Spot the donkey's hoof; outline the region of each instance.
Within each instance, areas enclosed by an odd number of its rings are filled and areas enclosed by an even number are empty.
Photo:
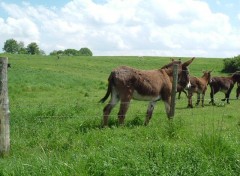
[[[193,108],[193,105],[190,105],[190,104],[186,107],[189,108]]]
[[[221,101],[225,101],[227,99],[221,99]]]

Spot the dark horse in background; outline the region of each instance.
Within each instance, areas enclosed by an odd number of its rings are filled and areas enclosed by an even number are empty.
[[[229,100],[230,94],[236,82],[240,83],[240,72],[238,71],[227,77],[212,77],[210,84],[211,90],[210,94],[211,100],[209,103],[212,103],[210,104],[215,105],[214,99],[214,95],[218,92],[220,91],[224,93],[225,93],[225,98],[221,100],[224,101],[226,100],[229,105]]]
[[[126,66],[122,66],[115,69],[110,73],[108,80],[108,88],[106,94],[99,102],[105,102],[111,93],[111,98],[108,104],[104,107],[103,112],[103,126],[108,126],[108,121],[109,115],[114,107],[119,101],[121,102],[120,107],[118,114],[119,124],[123,124],[127,110],[128,110],[131,99],[149,101],[145,123],[147,125],[152,116],[152,115],[156,101],[163,100],[165,104],[165,107],[168,118],[170,118],[170,108],[172,87],[173,75],[173,68],[174,64],[178,64],[178,82],[184,82],[189,83],[188,67],[192,62],[195,59],[193,58],[183,63],[180,61],[173,61],[159,69],[153,70],[141,70],[133,68]]]

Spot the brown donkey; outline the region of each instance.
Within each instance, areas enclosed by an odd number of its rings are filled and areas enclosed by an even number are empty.
[[[193,93],[197,93],[197,100],[196,105],[199,105],[200,100],[200,96],[202,93],[202,107],[204,107],[204,98],[206,90],[211,78],[211,72],[213,71],[204,71],[203,74],[203,76],[199,78],[197,77],[190,77],[191,88],[189,89],[188,90],[188,107],[193,108],[192,101],[192,99]]]
[[[214,95],[218,92],[220,91],[224,93],[225,93],[225,98],[221,100],[224,101],[226,100],[229,105],[229,100],[230,94],[236,82],[238,82],[238,86],[240,82],[240,72],[238,71],[230,76],[222,77],[212,77],[210,84],[211,90],[210,94],[211,100],[209,103],[212,103],[212,105],[215,105],[214,99]],[[238,90],[240,88],[237,88],[237,92]]]
[[[173,65],[176,64],[178,65],[178,80],[184,82],[189,82],[188,69],[187,67],[191,64],[194,59],[193,58],[188,61],[181,63],[181,61],[173,61],[167,65],[163,66],[161,69],[151,70],[140,70],[126,66],[122,66],[117,68],[112,71],[108,79],[108,89],[105,96],[99,101],[104,103],[111,93],[111,98],[108,104],[104,107],[103,112],[103,126],[108,126],[108,117],[112,110],[119,101],[121,102],[120,107],[118,114],[119,124],[124,124],[125,115],[129,107],[131,99],[150,101],[148,106],[147,113],[145,121],[145,125],[148,124],[153,112],[156,102],[162,99],[165,103],[165,107],[168,118],[170,118],[170,107],[172,86],[173,74]]]

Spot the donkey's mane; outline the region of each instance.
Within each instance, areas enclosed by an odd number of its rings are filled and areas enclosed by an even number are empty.
[[[163,66],[163,67],[160,68],[163,69],[168,69],[168,68],[173,66],[175,64],[179,64],[177,65],[181,64],[181,61],[172,61],[172,62],[168,64]]]

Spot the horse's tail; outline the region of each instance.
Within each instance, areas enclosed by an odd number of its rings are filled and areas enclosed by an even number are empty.
[[[109,77],[108,80],[108,87],[107,91],[105,95],[99,102],[100,103],[104,103],[107,99],[111,93],[112,89],[113,79],[113,72],[112,72]]]

